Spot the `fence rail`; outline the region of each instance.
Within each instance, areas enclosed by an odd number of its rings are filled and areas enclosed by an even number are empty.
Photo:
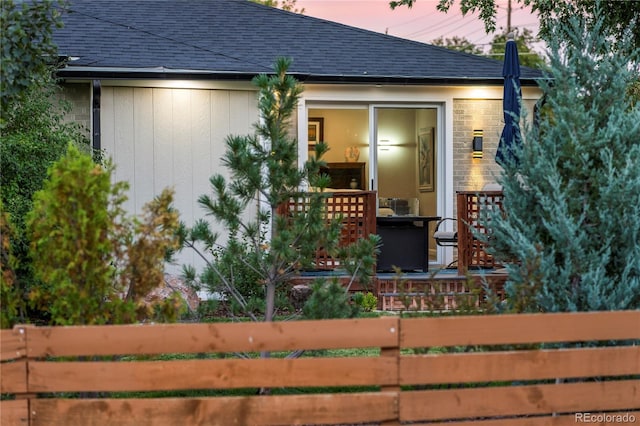
[[[20,326],[0,332],[1,392],[16,399],[0,401],[1,425],[284,425],[337,424],[426,425],[445,420],[447,425],[551,425],[576,424],[576,416],[594,413],[640,419],[640,311],[421,318],[386,317],[371,319],[258,323],[236,323],[63,327],[40,327]],[[282,354],[297,350],[324,350],[311,357],[288,358]],[[263,351],[274,351],[271,358],[229,356],[230,352],[256,354]],[[359,355],[348,357],[330,350],[359,348]],[[256,395],[258,388],[272,388],[272,395]]]

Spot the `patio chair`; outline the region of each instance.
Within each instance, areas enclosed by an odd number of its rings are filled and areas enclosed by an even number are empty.
[[[457,232],[453,231],[448,231],[440,230],[440,225],[447,221],[455,221],[458,219],[452,218],[444,218],[437,222],[433,236],[435,240],[437,245],[444,247],[457,247],[458,239]]]
[[[452,218],[444,218],[437,222],[433,236],[435,241],[438,246],[445,247],[457,247],[458,243],[458,236],[457,232],[453,231],[448,231],[440,230],[440,226],[447,221],[455,221],[458,219]],[[457,263],[458,259],[455,259],[446,266],[446,269],[450,269]]]

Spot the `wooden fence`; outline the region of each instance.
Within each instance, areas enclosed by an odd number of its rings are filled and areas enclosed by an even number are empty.
[[[233,323],[66,327],[19,327],[1,332],[1,392],[16,399],[0,401],[1,425],[132,425],[308,425],[312,424],[425,425],[445,420],[447,426],[462,426],[473,422],[485,426],[519,425],[523,426],[574,425],[581,419],[623,419],[640,421],[640,311],[617,312],[416,318],[383,317],[370,319],[256,323]],[[270,359],[228,357],[222,355],[237,352],[284,351],[325,349],[312,357],[286,358],[275,352]],[[354,357],[337,356],[334,350],[344,348],[371,348]],[[192,390],[185,395],[137,394],[148,391],[176,391]],[[256,395],[256,388],[271,387],[272,395]],[[231,397],[228,390],[253,389]],[[573,343],[598,341],[600,346]],[[226,394],[214,396],[215,390],[227,390]]]

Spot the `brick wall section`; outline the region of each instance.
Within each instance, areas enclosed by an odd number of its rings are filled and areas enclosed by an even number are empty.
[[[455,99],[453,103],[453,181],[454,191],[469,190],[480,190],[486,183],[494,183],[501,170],[495,161],[495,155],[504,123],[501,99],[490,100],[482,99]],[[472,133],[475,128],[484,130],[483,143],[483,159],[472,159],[471,150]],[[535,100],[525,100],[522,108],[526,111],[523,115],[528,122],[532,119]],[[524,130],[524,125],[520,128]]]
[[[502,99],[489,100],[485,99],[454,99],[453,104],[453,182],[454,196],[456,191],[470,191],[482,189],[485,184],[495,183],[501,171],[501,167],[495,162],[495,155],[504,124],[502,104]],[[471,146],[474,129],[483,129],[483,159],[473,159]],[[522,107],[526,112],[526,120],[530,122],[535,101],[525,100]],[[454,201],[454,218],[457,213]],[[524,130],[524,126],[520,127]]]
[[[59,96],[64,100],[70,103],[72,109],[64,115],[64,122],[78,123],[84,131],[87,138],[90,138],[91,120],[91,85],[88,83],[84,83],[80,84],[61,84],[62,89]]]
[[[454,191],[469,190],[480,190],[487,183],[495,182],[495,178],[501,170],[494,159],[503,125],[502,100],[456,99],[453,104],[453,173]],[[483,129],[483,159],[472,159],[471,143],[474,129]]]

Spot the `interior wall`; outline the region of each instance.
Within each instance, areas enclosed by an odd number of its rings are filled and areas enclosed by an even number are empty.
[[[416,158],[417,148],[417,131],[415,110],[408,108],[382,108],[377,110],[378,136],[378,185],[379,197],[392,198],[417,198],[417,162]]]
[[[439,151],[438,142],[439,138],[438,132],[442,130],[437,127],[437,109],[420,109],[416,111],[416,132],[419,133],[421,129],[435,129],[434,135],[435,137],[434,143],[433,184],[434,191],[418,192],[417,196],[419,201],[420,210],[419,211],[420,215],[427,216],[435,216],[437,213],[437,193],[436,189],[438,188],[437,173],[437,160]],[[415,156],[418,158],[417,146],[416,148]]]
[[[388,198],[418,198],[421,215],[436,215],[436,200],[437,174],[434,160],[434,191],[421,193],[418,189],[418,150],[417,137],[421,129],[437,128],[437,110],[433,108],[427,109],[401,108],[379,108],[378,113],[378,196]],[[345,162],[345,149],[352,146],[357,147],[360,152],[358,162],[366,162],[366,173],[368,177],[370,157],[368,109],[334,109],[313,108],[308,111],[308,118],[324,118],[323,139],[331,148],[324,158],[326,162]],[[437,143],[435,146],[434,159],[437,158]]]
[[[357,162],[365,162],[365,180],[368,180],[370,155],[369,152],[369,136],[368,109],[363,108],[359,109],[308,109],[308,118],[323,118],[324,122],[323,135],[323,141],[328,144],[329,150],[323,158],[327,163],[334,162],[345,162],[345,152],[348,147],[356,147],[359,151],[359,157]],[[365,189],[371,189],[368,183]],[[312,151],[308,155],[313,155]]]
[[[368,109],[309,109],[308,114],[309,119],[319,117],[324,119],[324,142],[328,144],[329,150],[324,157],[325,162],[345,162],[345,148],[352,146],[356,147],[360,150],[359,162],[369,162],[369,144]]]

